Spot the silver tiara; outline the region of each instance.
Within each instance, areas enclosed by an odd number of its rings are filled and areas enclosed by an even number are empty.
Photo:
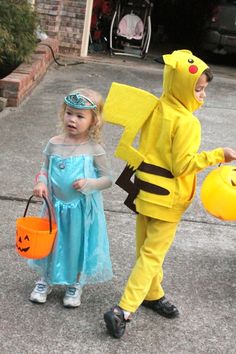
[[[97,107],[97,105],[95,103],[85,96],[80,94],[81,93],[72,93],[74,94],[70,94],[64,98],[64,102],[69,106],[76,109],[96,109]]]

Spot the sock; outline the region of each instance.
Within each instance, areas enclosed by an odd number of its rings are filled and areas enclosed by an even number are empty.
[[[123,310],[124,315],[124,319],[127,320],[129,319],[131,313],[127,311]]]

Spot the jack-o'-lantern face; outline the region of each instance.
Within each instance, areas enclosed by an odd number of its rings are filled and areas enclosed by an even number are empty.
[[[17,236],[16,239],[17,237],[16,247],[19,252],[21,252],[25,253],[29,251],[30,247],[30,240],[28,235],[22,236],[23,235],[18,235],[18,234],[17,232]]]
[[[231,170],[230,181],[232,186],[235,187],[236,187],[236,168],[235,168]]]
[[[232,166],[224,166],[224,170],[222,167],[221,173],[221,177],[223,182],[227,184],[229,188],[231,188],[235,193],[236,181],[236,167]]]

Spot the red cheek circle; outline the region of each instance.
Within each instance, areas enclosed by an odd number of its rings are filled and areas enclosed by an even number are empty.
[[[195,65],[191,65],[189,68],[189,72],[192,74],[193,74],[197,73],[198,69],[199,68]]]

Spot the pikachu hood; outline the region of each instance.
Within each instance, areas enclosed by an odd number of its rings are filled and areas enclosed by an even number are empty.
[[[163,95],[159,98],[148,92],[134,87],[114,82],[112,84],[104,106],[104,117],[106,122],[119,125],[124,127],[124,131],[116,149],[115,156],[127,161],[128,165],[136,169],[144,159],[145,153],[139,149],[134,148],[132,144],[138,132],[143,130],[150,118],[154,115],[158,118],[160,114],[171,118],[177,115],[186,116],[191,119],[194,111],[200,107],[202,103],[196,100],[194,93],[196,82],[203,72],[208,67],[203,61],[196,57],[189,50],[177,50],[170,54],[163,55],[163,59],[165,63],[163,82]]]
[[[201,106],[203,102],[199,102],[195,97],[194,92],[196,83],[199,78],[205,69],[209,68],[202,60],[193,55],[190,51],[186,50],[178,50],[170,54],[164,55],[163,58],[165,64],[163,82],[163,93],[161,99],[169,102],[167,103],[176,105],[181,109],[182,104],[188,111],[193,112]]]

